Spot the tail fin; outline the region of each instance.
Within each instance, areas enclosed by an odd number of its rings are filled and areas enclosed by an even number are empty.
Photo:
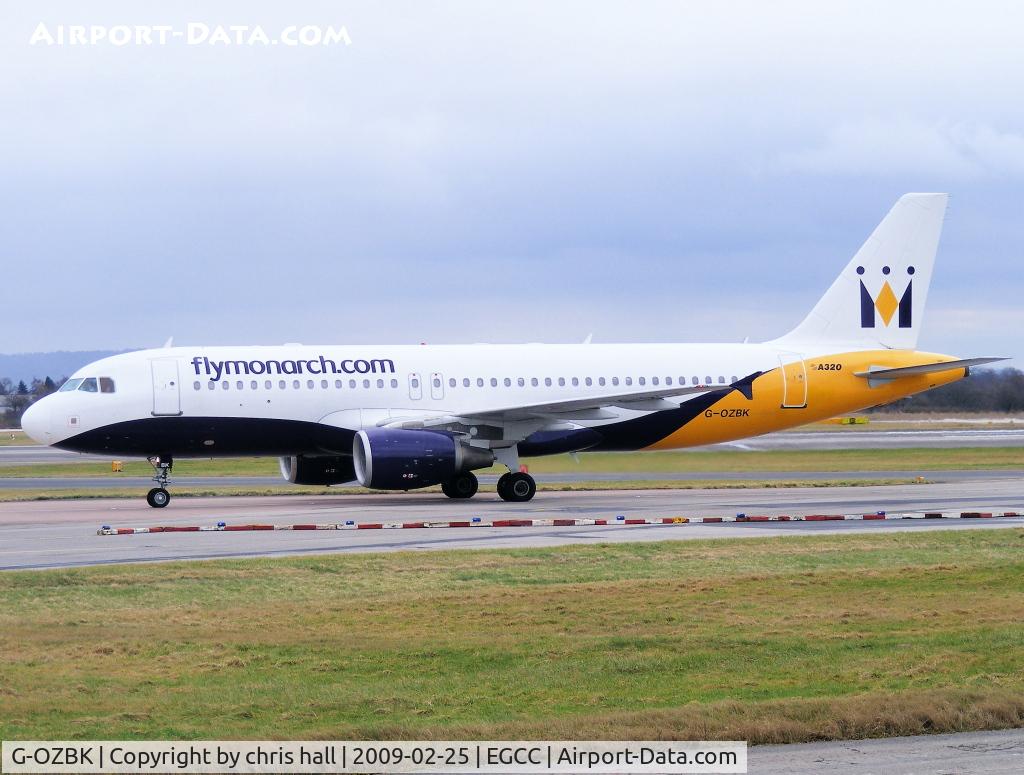
[[[776,342],[783,343],[830,343],[902,349],[916,349],[948,197],[945,193],[909,193],[900,198],[803,322]]]

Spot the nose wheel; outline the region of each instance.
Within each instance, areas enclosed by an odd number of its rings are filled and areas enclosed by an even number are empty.
[[[167,506],[170,501],[170,493],[165,489],[161,487],[151,489],[147,494],[146,499],[149,506],[156,508],[162,508]]]
[[[147,459],[153,467],[155,472],[153,479],[158,485],[147,493],[146,499],[149,506],[155,508],[164,508],[169,504],[171,497],[167,489],[174,460],[170,457],[164,458],[154,456]]]

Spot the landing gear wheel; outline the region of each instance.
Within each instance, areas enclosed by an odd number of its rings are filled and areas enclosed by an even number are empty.
[[[153,488],[148,493],[146,497],[148,505],[154,508],[162,508],[167,506],[170,500],[170,494],[165,488]]]
[[[174,460],[169,456],[152,456],[147,459],[154,469],[153,481],[158,485],[147,493],[146,500],[150,507],[157,508],[162,508],[167,506],[170,500],[170,495],[167,489]]]
[[[536,484],[534,478],[528,474],[519,472],[504,475],[498,482],[498,494],[504,500],[510,502],[526,502],[532,499],[536,492]],[[508,479],[504,480],[506,475]],[[501,483],[505,480],[504,485]]]
[[[454,499],[467,499],[472,497],[477,493],[478,487],[478,478],[471,472],[465,472],[442,484],[442,491],[448,497]]]
[[[504,473],[498,480],[496,484],[496,489],[499,496],[502,500],[508,500],[508,499],[505,493],[509,480],[511,477],[511,473]]]

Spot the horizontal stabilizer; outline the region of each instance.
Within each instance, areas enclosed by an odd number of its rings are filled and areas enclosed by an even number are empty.
[[[867,378],[871,380],[890,380],[958,369],[964,369],[1007,359],[1002,357],[982,357],[917,365],[913,366],[892,368],[882,367],[872,367],[865,371],[855,372],[855,376]]]

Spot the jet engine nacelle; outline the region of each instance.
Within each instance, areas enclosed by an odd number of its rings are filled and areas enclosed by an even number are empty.
[[[286,480],[292,483],[302,485],[326,485],[339,484],[351,481],[356,478],[352,458],[347,456],[314,457],[296,456],[279,458],[281,474]]]
[[[458,474],[492,465],[495,459],[492,450],[468,446],[446,433],[429,430],[370,429],[357,432],[353,444],[353,455],[356,477],[361,485],[374,489],[407,490],[430,486],[448,481]]]

